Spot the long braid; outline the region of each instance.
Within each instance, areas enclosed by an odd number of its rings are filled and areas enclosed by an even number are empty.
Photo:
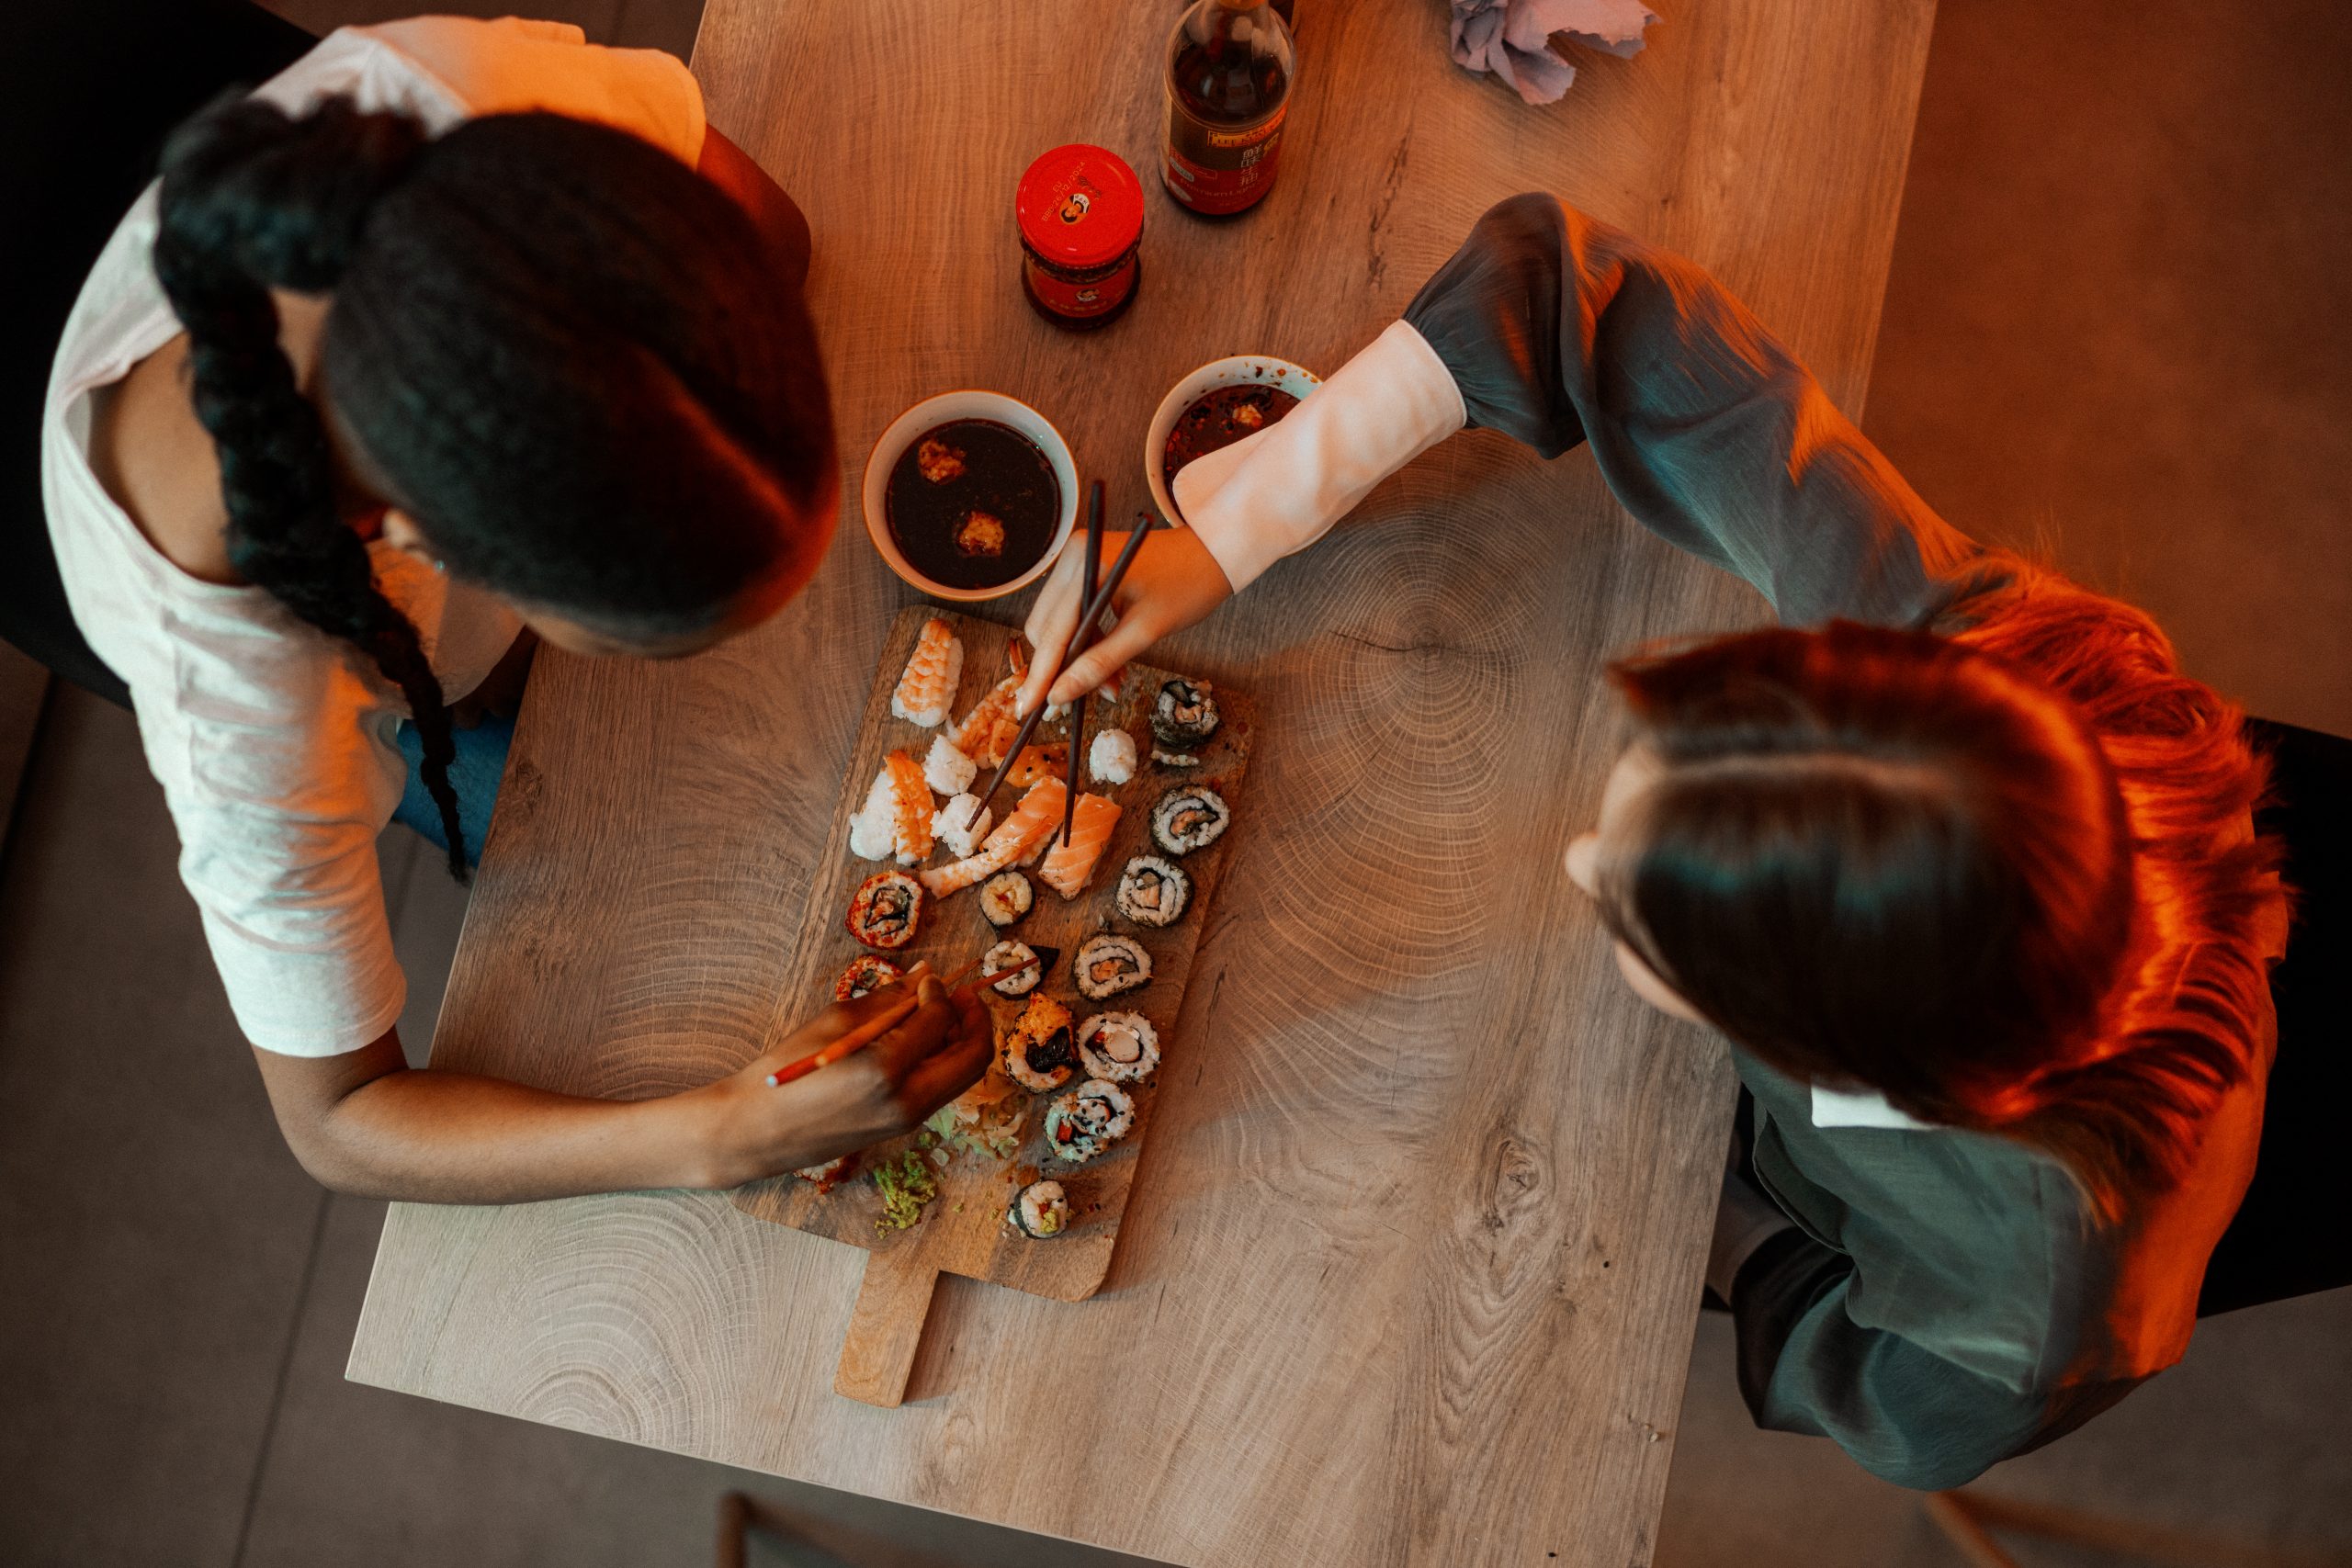
[[[260,101],[221,104],[182,128],[165,147],[154,263],[159,279],[189,338],[195,413],[217,444],[231,559],[238,571],[313,627],[356,644],[405,696],[423,743],[422,776],[440,812],[453,874],[464,881],[468,863],[457,798],[447,775],[456,752],[450,714],[414,625],[377,587],[368,547],[338,513],[329,437],[278,344],[279,321],[270,288],[318,294],[335,288],[376,200],[404,175],[424,141],[420,128],[401,116],[364,114],[337,99],[299,122]]]

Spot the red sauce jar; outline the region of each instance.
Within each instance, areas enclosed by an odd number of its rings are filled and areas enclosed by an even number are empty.
[[[1140,277],[1139,245],[1144,209],[1143,187],[1134,171],[1117,153],[1081,142],[1055,148],[1037,158],[1022,177],[1016,192],[1016,218],[1023,245],[1023,287],[1031,306],[1046,321],[1069,330],[1092,330],[1114,320],[1132,303]]]

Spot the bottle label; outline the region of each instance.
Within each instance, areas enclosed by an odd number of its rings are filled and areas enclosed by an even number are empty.
[[[1171,196],[1192,209],[1211,215],[1238,212],[1262,197],[1274,181],[1288,104],[1282,104],[1263,123],[1245,128],[1217,127],[1191,114],[1171,89],[1168,96],[1168,130],[1163,180]]]
[[[1056,314],[1075,320],[1102,315],[1120,307],[1131,290],[1137,272],[1133,256],[1105,277],[1082,283],[1072,283],[1057,277],[1032,256],[1023,257],[1029,288],[1041,305]]]

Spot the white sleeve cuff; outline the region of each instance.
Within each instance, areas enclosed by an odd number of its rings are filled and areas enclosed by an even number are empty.
[[[1316,541],[1384,479],[1466,423],[1466,411],[1453,376],[1427,341],[1407,321],[1397,321],[1320,386],[1280,422],[1191,463],[1178,473],[1170,489],[1181,513],[1238,592],[1279,559]]]

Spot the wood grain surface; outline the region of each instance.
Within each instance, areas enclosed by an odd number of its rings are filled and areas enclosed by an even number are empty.
[[[941,1280],[903,1408],[881,1411],[834,1394],[835,1348],[863,1255],[743,1216],[718,1194],[637,1194],[497,1210],[394,1208],[349,1366],[358,1380],[1190,1564],[1641,1564],[1650,1559],[1731,1101],[1720,1049],[1625,993],[1589,908],[1556,870],[1625,735],[1600,668],[1630,643],[1760,621],[1761,602],[1628,525],[1582,453],[1547,464],[1492,434],[1451,439],[1374,494],[1353,520],[1167,649],[1159,660],[1257,694],[1250,852],[1236,859],[1198,953],[1186,1028],[1218,1042],[1160,1108],[1102,1293],[1083,1303]],[[1142,433],[1161,391],[1192,366],[1231,352],[1271,352],[1327,373],[1386,324],[1492,200],[1541,187],[1693,256],[1736,288],[1859,415],[1930,23],[1929,0],[1687,0],[1630,62],[1582,54],[1570,96],[1542,109],[1451,65],[1437,0],[1304,0],[1300,88],[1278,187],[1245,220],[1204,225],[1150,193],[1141,296],[1114,327],[1076,337],[1040,323],[1019,297],[1011,193],[1035,152],[1080,138],[1118,149],[1151,180],[1160,105],[1155,63],[1173,5],[1080,0],[1043,14],[1014,0],[711,0],[695,62],[718,124],[802,201],[819,236],[810,291],[832,377],[849,494],[874,435],[910,402],[952,386],[993,387],[1047,412],[1122,515],[1143,505]],[[782,1010],[795,940],[875,663],[904,592],[850,518],[816,586],[758,633],[676,665],[544,659],[533,682],[435,1047],[435,1061],[582,1093],[661,1094],[722,1073]],[[1083,1450],[1122,1480],[1120,1506],[1018,1454],[1069,1451],[1057,1387],[1111,1388]]]
[[[917,1274],[948,1272],[1071,1302],[1092,1296],[1103,1281],[1162,1082],[1193,1066],[1181,1013],[1196,951],[1227,860],[1251,837],[1241,792],[1255,728],[1253,703],[1230,686],[1216,691],[1223,720],[1192,769],[1169,769],[1153,761],[1149,710],[1170,671],[1135,663],[1115,699],[1091,703],[1088,737],[1123,728],[1137,742],[1136,775],[1123,786],[1081,778],[1086,791],[1115,799],[1123,812],[1089,886],[1067,901],[1033,875],[1034,908],[1010,930],[997,931],[979,915],[977,888],[929,900],[916,941],[888,956],[905,966],[926,957],[940,975],[957,974],[997,940],[1014,937],[1057,957],[1035,991],[1064,1002],[1080,1023],[1098,1010],[1136,1011],[1155,1025],[1163,1053],[1162,1071],[1128,1089],[1136,1104],[1136,1128],[1103,1156],[1076,1168],[1052,1158],[1041,1132],[1045,1096],[1030,1103],[1020,1145],[1009,1158],[941,1152],[933,1169],[939,1194],[913,1229],[883,1231],[880,1197],[870,1179],[848,1179],[827,1192],[788,1174],[735,1192],[735,1204],[752,1216],[892,1257],[888,1268],[868,1267],[843,1353],[845,1394],[896,1404],[931,1295],[911,1286]],[[858,884],[883,867],[847,852],[847,830],[888,751],[903,749],[920,763],[937,733],[892,716],[891,696],[924,623],[936,616],[953,627],[964,648],[963,682],[952,712],[960,718],[1007,672],[1012,627],[943,610],[911,606],[899,614],[885,641],[827,832],[832,853],[819,860],[784,989],[780,1029],[831,1001],[836,976],[863,949],[843,928],[842,916]],[[1233,826],[1214,843],[1181,860],[1193,889],[1182,919],[1166,929],[1143,928],[1114,915],[1113,893],[1129,857],[1154,852],[1148,815],[1162,791],[1193,783],[1216,787],[1236,813]],[[1082,997],[1070,977],[1081,942],[1103,929],[1136,939],[1153,960],[1150,984],[1099,1003]],[[1016,1183],[1044,1174],[1063,1182],[1073,1211],[1069,1230],[1044,1244],[1011,1231],[1002,1217]],[[1002,1033],[1029,1003],[984,995]],[[1070,725],[1062,717],[1041,725],[1035,744],[1068,747]],[[868,1163],[899,1157],[916,1140],[904,1138],[869,1151]],[[992,806],[1001,819],[1022,793],[1007,782]],[[942,850],[928,864],[955,858]]]

